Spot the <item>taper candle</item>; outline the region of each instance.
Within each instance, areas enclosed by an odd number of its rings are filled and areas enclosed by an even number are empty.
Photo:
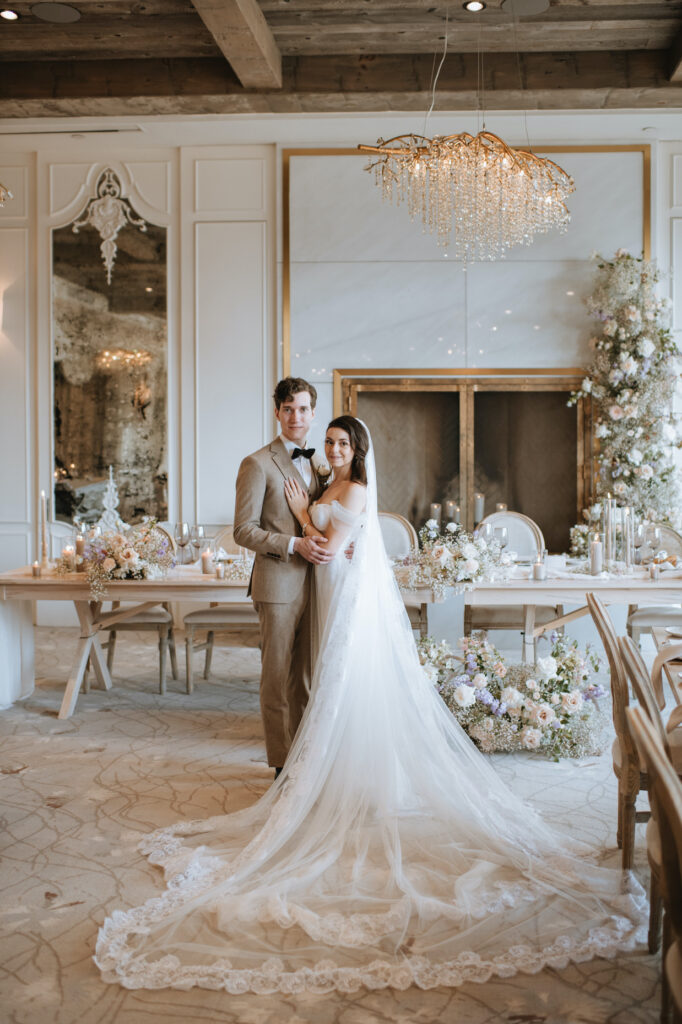
[[[49,565],[48,538],[47,535],[47,504],[45,491],[41,489],[40,496],[41,537],[41,567],[47,569]]]

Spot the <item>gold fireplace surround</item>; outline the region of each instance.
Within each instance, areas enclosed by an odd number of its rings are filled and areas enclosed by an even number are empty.
[[[506,503],[509,509],[527,514],[541,525],[549,550],[567,550],[570,526],[582,520],[582,509],[591,503],[593,490],[594,446],[591,402],[580,401],[575,407],[567,407],[568,396],[579,387],[584,373],[580,368],[471,370],[450,368],[429,370],[334,370],[334,412],[355,414],[367,422],[374,439],[379,476],[379,506],[384,510],[404,514],[418,529],[428,517],[431,501],[455,500],[461,507],[461,525],[470,530],[474,525],[474,494],[484,493],[486,514],[494,511],[497,501]]]

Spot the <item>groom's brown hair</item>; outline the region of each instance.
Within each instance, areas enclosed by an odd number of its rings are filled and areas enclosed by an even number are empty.
[[[311,408],[314,409],[316,405],[317,395],[315,387],[302,378],[288,376],[278,382],[273,395],[276,409],[279,410],[282,404],[293,398],[297,393],[308,392],[311,399]]]

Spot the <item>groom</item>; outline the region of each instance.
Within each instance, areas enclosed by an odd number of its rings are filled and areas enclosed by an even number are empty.
[[[274,393],[275,415],[281,427],[281,435],[272,442],[244,459],[238,472],[233,534],[236,543],[256,553],[249,591],[260,621],[262,662],[260,697],[268,764],[275,768],[275,779],[279,775],[307,703],[311,680],[313,603],[312,599],[313,565],[330,561],[332,556],[325,551],[323,539],[301,536],[300,528],[285,499],[284,481],[294,476],[315,501],[321,490],[321,481],[311,461],[315,450],[306,447],[309,428],[315,416],[316,389],[303,379],[288,377],[278,383]]]

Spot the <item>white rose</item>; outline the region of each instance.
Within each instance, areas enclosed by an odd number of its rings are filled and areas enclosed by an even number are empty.
[[[638,466],[642,463],[643,458],[643,454],[638,448],[634,448],[630,450],[628,455],[628,459],[633,465]]]
[[[586,377],[583,380],[581,387],[583,392],[587,394],[591,393],[592,387],[592,383],[591,379]]]
[[[638,346],[637,345],[639,354],[645,359],[652,355],[655,350],[655,345],[649,337],[644,336],[639,339]]]
[[[550,695],[550,702],[552,705],[556,705],[559,703],[560,699],[558,694],[554,693]]]
[[[463,564],[462,568],[464,572],[468,575],[472,575],[476,573],[479,568],[479,561],[474,558],[468,558]]]
[[[654,470],[649,464],[645,464],[641,466],[639,475],[641,479],[646,480],[650,480],[654,474]]]
[[[549,680],[556,677],[557,673],[557,661],[551,656],[546,656],[548,657],[538,659],[536,667],[544,680]]]
[[[438,564],[444,567],[452,561],[452,553],[445,545],[435,545],[432,551],[432,556]]]
[[[562,706],[562,710],[570,715],[582,708],[583,700],[582,694],[578,690],[574,690],[567,693],[562,694],[561,704]]]
[[[609,413],[610,417],[614,420],[619,420],[623,418],[624,414],[623,409],[619,405],[615,404],[609,407]]]
[[[609,428],[607,424],[602,422],[603,423],[598,424],[596,428],[595,433],[598,438],[604,438],[608,436],[610,432]]]
[[[463,545],[461,550],[462,554],[465,559],[470,559],[478,557],[478,550],[474,544],[470,542],[468,542]]]
[[[527,749],[536,749],[540,746],[541,740],[541,733],[538,729],[530,727],[524,727],[520,734],[520,738],[523,746]]]
[[[604,326],[603,330],[603,334],[609,337],[613,336],[617,330],[617,326],[614,321],[607,321]]]
[[[530,678],[526,680],[526,687],[532,691],[538,688],[538,682],[534,678]]]
[[[630,356],[628,358],[622,361],[623,370],[627,375],[632,376],[638,371],[639,365],[637,361]]]
[[[536,705],[534,709],[532,717],[532,721],[536,724],[541,726],[545,726],[555,719],[556,715],[554,709],[549,705],[545,703]]]
[[[425,526],[430,531],[439,529],[439,525],[436,519],[430,519],[426,521]]]
[[[452,533],[456,532],[458,528],[457,524],[453,522],[449,522],[446,526],[446,530],[447,532]]]
[[[618,482],[614,484],[614,493],[620,495],[624,494],[627,490],[626,485],[622,481],[618,481]]]
[[[623,410],[625,417],[631,419],[636,418],[637,414],[637,406],[634,404],[627,404]]]
[[[487,680],[486,676],[482,673],[477,673],[472,680],[472,684],[475,688],[484,689],[487,685]]]
[[[116,568],[116,562],[112,557],[108,557],[103,560],[102,567],[105,572],[109,572]]]
[[[625,316],[629,321],[634,322],[640,319],[641,315],[640,310],[635,306],[631,305],[625,308]]]
[[[503,689],[501,695],[501,701],[506,704],[508,708],[517,708],[523,703],[523,697],[519,690],[511,685]]]
[[[475,701],[475,694],[473,688],[465,684],[462,684],[453,691],[453,698],[458,707],[466,708],[472,705]]]

